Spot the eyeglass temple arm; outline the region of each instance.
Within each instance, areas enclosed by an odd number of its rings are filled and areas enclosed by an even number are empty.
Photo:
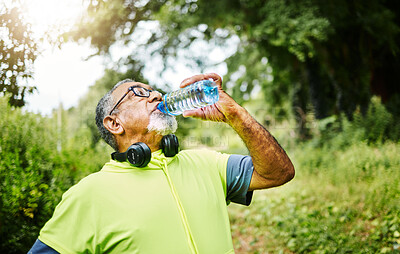
[[[115,105],[110,112],[109,115],[111,115],[111,114],[116,108],[120,103],[126,96],[130,91],[130,89],[128,89],[128,90],[123,96]]]

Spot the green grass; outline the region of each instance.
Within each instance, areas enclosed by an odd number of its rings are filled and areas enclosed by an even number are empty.
[[[326,146],[319,149],[308,144],[303,145],[291,153],[296,169],[296,178],[284,186],[273,189],[255,192],[251,206],[247,208],[239,205],[230,205],[229,209],[232,225],[233,242],[237,253],[400,253],[400,144],[388,143],[377,146],[370,146],[360,142],[341,150]]]

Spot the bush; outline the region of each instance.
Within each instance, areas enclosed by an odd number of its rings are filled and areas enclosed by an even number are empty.
[[[366,113],[362,114],[358,109],[353,115],[353,119],[349,120],[343,115],[338,117],[332,116],[317,122],[318,129],[314,137],[313,143],[318,146],[333,146],[337,148],[344,148],[354,143],[360,142],[366,142],[369,144],[381,144],[387,140],[391,140],[397,142],[400,140],[400,119],[398,119],[390,113],[382,103],[378,97],[373,97]]]
[[[51,119],[35,114],[23,112],[19,109],[12,109],[7,104],[5,98],[0,98],[0,111],[3,112],[0,121],[0,236],[0,253],[26,253],[37,237],[40,229],[52,214],[54,207],[59,201],[63,192],[75,182],[74,173],[69,170],[68,163],[57,151],[57,132],[53,127]]]
[[[24,112],[20,109],[15,109],[8,106],[6,98],[0,98],[0,111],[4,113],[0,119],[0,207],[0,253],[26,253],[33,244],[45,222],[50,218],[63,193],[71,186],[85,176],[92,172],[100,170],[105,161],[109,160],[109,154],[110,150],[104,142],[99,142],[95,145],[92,144],[90,130],[81,119],[75,119],[83,116],[75,114],[69,115],[67,111],[62,110],[57,111],[58,116],[46,117],[36,114]]]

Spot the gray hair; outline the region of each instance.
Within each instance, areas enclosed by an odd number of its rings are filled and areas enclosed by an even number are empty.
[[[115,151],[118,151],[118,145],[115,136],[104,127],[103,122],[104,118],[109,114],[111,110],[114,105],[112,94],[114,90],[124,83],[132,82],[134,81],[130,79],[127,79],[120,81],[108,92],[101,98],[97,105],[96,110],[96,114],[95,118],[96,124],[101,136],[107,144],[111,146]],[[118,111],[113,111],[116,112]]]

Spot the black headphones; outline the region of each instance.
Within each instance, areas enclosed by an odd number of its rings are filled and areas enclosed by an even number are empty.
[[[136,142],[138,143],[132,144],[124,153],[115,152],[111,154],[111,158],[121,162],[126,161],[130,162],[133,166],[138,167],[145,167],[150,162],[151,158],[151,151],[149,147],[145,143],[141,142]],[[172,157],[176,155],[179,151],[179,145],[178,138],[173,134],[168,134],[162,138],[161,143],[161,148],[163,152],[166,157]]]

